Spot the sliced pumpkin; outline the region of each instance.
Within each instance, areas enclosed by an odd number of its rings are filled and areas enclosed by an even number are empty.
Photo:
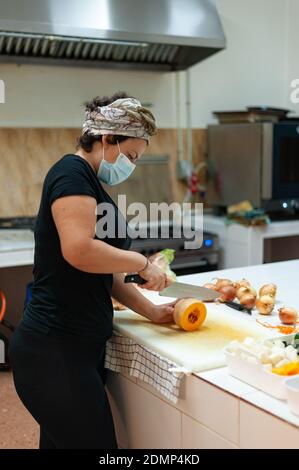
[[[200,328],[206,318],[207,310],[205,304],[194,298],[184,298],[186,299],[181,299],[175,304],[173,317],[176,324],[182,329],[186,331],[194,331]]]

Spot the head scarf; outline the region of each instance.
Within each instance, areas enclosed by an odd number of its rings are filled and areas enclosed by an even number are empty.
[[[113,134],[141,138],[145,139],[149,141],[150,136],[155,135],[157,132],[155,117],[149,110],[141,105],[140,101],[134,98],[123,98],[118,99],[106,106],[98,106],[95,110],[86,112],[86,118],[84,123],[82,132],[83,134],[87,132],[93,135],[102,135]]]

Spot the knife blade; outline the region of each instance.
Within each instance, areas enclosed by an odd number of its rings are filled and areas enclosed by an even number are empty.
[[[159,292],[159,295],[164,296],[178,298],[190,297],[194,297],[199,300],[206,301],[210,301],[215,300],[219,298],[219,292],[212,289],[206,288],[201,286],[197,286],[185,283],[177,282],[171,283],[171,285]],[[231,301],[225,301],[222,303],[229,307],[239,311],[247,314],[252,315],[252,310],[247,308],[239,303]],[[147,282],[137,273],[125,275],[124,282],[127,283],[131,283],[143,284]]]
[[[169,297],[179,298],[188,297],[194,297],[200,300],[205,301],[214,300],[219,297],[219,292],[203,287],[175,281],[169,286],[159,292],[159,295]],[[125,276],[124,280],[125,284],[131,282],[139,284],[144,284],[146,281],[142,277],[137,274],[130,274]]]
[[[186,283],[178,282],[173,282],[172,284],[161,291],[159,293],[160,296],[173,297],[178,298],[189,297],[193,297],[203,301],[208,301],[218,299],[220,294],[216,291],[211,289]]]

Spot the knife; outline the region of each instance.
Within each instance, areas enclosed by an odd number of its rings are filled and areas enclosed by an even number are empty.
[[[182,297],[194,297],[200,300],[205,301],[214,300],[219,298],[219,292],[204,287],[178,282],[173,282],[171,285],[159,292],[159,295],[163,296],[179,298]],[[125,276],[124,281],[126,284],[131,282],[139,284],[144,284],[146,281],[142,277],[137,274],[130,274]]]
[[[200,286],[197,286],[185,283],[177,282],[175,281],[169,286],[159,292],[159,295],[169,297],[179,298],[190,297],[194,297],[202,301],[210,301],[218,299],[220,295],[218,291]],[[126,283],[136,283],[141,285],[147,282],[139,274],[135,273],[133,274],[129,274],[125,276],[124,281]],[[222,302],[226,305],[232,308],[246,313],[251,315],[252,311],[244,306],[236,302],[230,301],[232,302]]]

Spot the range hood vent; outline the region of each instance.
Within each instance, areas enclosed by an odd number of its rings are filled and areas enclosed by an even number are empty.
[[[225,47],[225,38],[217,11],[212,1],[206,0],[111,0],[43,0],[25,0],[21,2],[17,0],[0,0],[0,62],[87,66],[92,67],[129,68],[148,70],[172,71],[183,70],[213,54]]]

